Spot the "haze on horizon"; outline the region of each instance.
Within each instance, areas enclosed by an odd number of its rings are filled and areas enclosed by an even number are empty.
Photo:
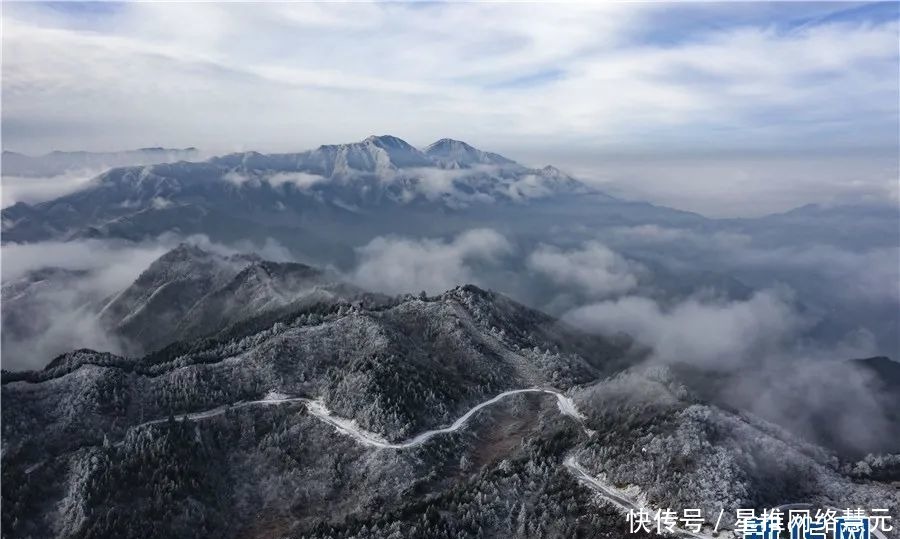
[[[393,134],[419,147],[448,136],[535,166],[552,163],[616,195],[660,203],[713,216],[761,215],[811,203],[897,203],[898,151],[898,3],[840,3],[819,3],[536,5],[486,4],[268,4],[36,3],[3,5],[3,149],[35,154],[58,150],[112,151],[152,146],[197,147],[212,155],[237,151],[285,152],[360,140],[371,134]]]

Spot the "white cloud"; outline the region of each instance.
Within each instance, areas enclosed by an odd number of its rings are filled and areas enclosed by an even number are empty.
[[[494,262],[499,256],[510,252],[512,247],[502,235],[490,229],[474,229],[462,233],[450,241],[435,239],[415,239],[395,237],[379,237],[358,249],[359,264],[348,278],[366,289],[394,293],[413,293],[423,290],[429,293],[437,293],[457,285],[470,283],[475,280],[474,264]]]
[[[633,200],[642,200],[699,213],[711,217],[753,217],[784,211],[810,203],[829,204],[900,204],[900,185],[897,181],[900,170],[897,150],[864,152],[801,152],[794,154],[784,153],[733,152],[726,155],[713,155],[708,152],[696,152],[686,155],[672,155],[671,147],[656,155],[602,156],[545,155],[544,159],[564,161],[572,160],[570,168],[577,177],[611,194]],[[813,133],[808,133],[810,141],[819,138]]]
[[[112,4],[98,13],[41,4],[10,3],[2,20],[4,146],[37,153],[54,149],[104,150],[146,146],[198,146],[215,153],[243,150],[296,151],[328,143],[355,141],[374,133],[392,133],[420,146],[449,135],[534,165],[555,163],[621,195],[716,216],[742,216],[781,211],[810,202],[836,201],[897,202],[898,146],[897,17],[853,21],[827,16],[846,7],[800,3],[764,9],[755,5],[640,3],[538,5],[459,3],[416,5],[367,3],[333,4],[146,3]],[[29,200],[12,183],[6,200]],[[690,155],[690,159],[661,159],[660,153]],[[860,148],[879,152],[877,157],[852,153]],[[694,20],[716,20],[716,25],[689,25]],[[622,153],[638,157],[609,159]],[[722,158],[725,149],[739,156]]]
[[[247,175],[241,172],[234,170],[232,170],[222,175],[222,180],[239,186],[251,181],[253,179]]]
[[[639,225],[627,227],[613,227],[606,232],[617,246],[652,247],[657,254],[668,254],[667,261],[670,265],[688,268],[703,264],[722,272],[737,276],[749,272],[768,274],[774,279],[781,278],[788,272],[807,280],[813,277],[825,280],[829,285],[818,295],[839,298],[844,302],[900,303],[900,248],[889,246],[837,246],[802,237],[794,238],[788,230],[780,234],[781,245],[761,245],[748,234],[726,231],[698,231],[654,225]],[[881,243],[890,242],[891,238],[876,238]],[[861,214],[852,219],[860,222],[865,216]]]
[[[819,135],[815,144],[859,141],[891,147],[897,138],[891,117],[896,115],[897,21],[817,24],[786,30],[753,14],[753,5],[721,12],[721,29],[681,28],[667,17],[666,4],[542,5],[488,4],[259,4],[120,4],[99,15],[38,5],[11,5],[4,11],[4,118],[13,123],[6,142],[24,149],[72,146],[74,131],[85,146],[197,145],[218,149],[298,150],[325,142],[355,141],[371,133],[394,132],[421,144],[449,134],[501,150],[528,142],[557,145],[580,144],[588,148],[690,141],[696,149],[718,144],[778,146],[784,142],[807,144],[810,133]],[[664,43],[636,36],[641,34],[669,36]],[[698,13],[718,10],[717,6],[691,6]],[[786,17],[801,8],[784,7]],[[129,117],[127,131],[119,119]]]
[[[4,325],[14,318],[14,325],[28,327],[22,335],[12,331],[3,331],[3,367],[9,369],[40,368],[58,354],[84,347],[121,354],[126,348],[121,341],[102,326],[96,314],[97,308],[117,293],[128,287],[152,262],[183,241],[223,255],[253,252],[268,260],[294,260],[288,250],[271,238],[259,245],[246,241],[230,246],[211,242],[207,236],[195,235],[184,238],[165,234],[157,240],[138,243],[113,240],[78,240],[66,242],[44,242],[28,244],[4,244],[0,250],[2,266]],[[22,298],[16,298],[16,288],[5,288],[31,271],[57,267],[77,273],[58,280],[52,279],[34,284]]]
[[[67,242],[48,242],[22,245],[8,244],[2,247],[4,298],[4,311],[3,366],[7,369],[41,368],[57,354],[83,347],[116,353],[122,353],[121,343],[104,329],[93,312],[93,307],[131,284],[146,267],[167,250],[163,245],[94,240]],[[59,281],[52,280],[33,285],[23,299],[8,297],[6,287],[30,271],[44,268],[60,268],[84,272]],[[7,329],[11,317],[15,326],[27,325],[29,330],[21,334]]]
[[[104,171],[99,170],[81,171],[46,177],[28,177],[4,175],[0,181],[0,193],[2,193],[2,207],[7,207],[16,203],[21,202],[32,204],[49,200],[74,192],[84,187],[95,177]]]
[[[107,292],[118,291],[130,285],[136,277],[156,259],[182,242],[193,244],[205,250],[227,256],[240,253],[255,253],[268,260],[287,261],[295,259],[286,248],[275,240],[268,238],[260,245],[245,240],[231,246],[213,242],[205,235],[193,235],[184,237],[166,233],[157,239],[139,243],[120,240],[85,239],[64,242],[52,241],[25,244],[7,243],[0,248],[0,259],[2,263],[2,279],[4,283],[20,278],[30,271],[46,268],[63,268],[69,270],[88,271]]]
[[[770,249],[735,250],[733,263],[763,269],[772,268],[793,269],[805,275],[825,277],[830,286],[829,293],[848,302],[871,302],[900,304],[900,248],[892,247],[874,248],[857,251],[837,248],[833,246],[812,244],[800,247],[782,247]]]
[[[402,175],[419,180],[416,187],[416,194],[423,194],[427,200],[439,200],[445,195],[453,195],[453,199],[462,201],[477,200],[484,202],[492,202],[490,195],[479,193],[472,194],[458,189],[454,183],[458,180],[463,180],[467,177],[481,174],[485,174],[496,177],[495,173],[499,171],[498,167],[487,165],[478,165],[468,169],[445,169],[430,167],[416,167],[404,170]]]
[[[45,242],[25,244],[5,244],[2,248],[2,277],[4,282],[18,278],[33,270],[50,267],[66,268],[72,270],[86,270],[103,274],[100,280],[111,291],[123,288],[132,282],[141,271],[173,245],[149,243],[145,244],[134,244],[122,241],[90,240],[65,242]]]
[[[791,296],[783,291],[770,289],[757,292],[747,301],[728,301],[712,298],[691,298],[670,306],[663,306],[646,297],[632,296],[592,304],[572,310],[564,316],[564,320],[583,329],[611,335],[622,332],[632,336],[640,343],[650,346],[656,359],[667,362],[684,362],[710,367],[730,368],[754,358],[764,358],[769,353],[782,349],[790,338],[796,336],[808,323],[794,310]]]
[[[545,179],[537,175],[529,174],[524,176],[518,181],[507,186],[508,195],[514,200],[519,200],[542,197],[552,193],[552,189]]]
[[[299,189],[304,190],[312,186],[322,182],[327,181],[327,179],[319,175],[301,172],[282,172],[271,175],[265,179],[273,186],[280,186],[286,184],[291,184]]]
[[[269,183],[272,187],[279,187],[290,183],[300,190],[305,190],[317,184],[328,181],[328,179],[320,175],[302,172],[279,172],[268,174],[247,173],[235,170],[231,170],[221,176],[223,180],[238,186],[248,183],[252,185],[258,185],[263,182]]]
[[[638,264],[631,262],[598,242],[587,242],[581,249],[565,251],[550,245],[541,245],[529,255],[526,263],[530,269],[544,275],[559,285],[575,285],[592,297],[615,295],[633,290],[638,284],[638,274],[643,270]]]

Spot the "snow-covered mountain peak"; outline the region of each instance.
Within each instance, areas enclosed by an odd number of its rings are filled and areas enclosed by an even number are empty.
[[[589,188],[554,167],[529,168],[495,153],[482,151],[463,141],[443,138],[421,151],[398,137],[381,135],[350,143],[329,145],[298,153],[264,154],[250,151],[225,155],[198,162],[180,162],[112,168],[86,184],[82,190],[34,206],[18,205],[4,209],[1,217],[6,241],[33,241],[37,239],[110,236],[141,237],[174,229],[208,230],[209,221],[243,219],[254,222],[294,226],[299,215],[381,212],[389,208],[430,206],[457,210],[489,204],[515,203],[588,192]]]
[[[195,261],[214,259],[218,259],[238,261],[242,263],[246,263],[263,262],[262,258],[255,254],[247,254],[241,253],[225,256],[220,256],[205,250],[194,244],[183,242],[161,256],[156,262],[163,264],[171,264],[176,262]]]
[[[400,138],[388,135],[377,136],[373,135],[360,142],[346,144],[321,146],[315,150],[301,155],[300,162],[315,170],[320,170],[325,177],[335,176],[344,177],[360,172],[371,173],[378,175],[391,175],[391,171],[402,168],[435,166],[428,157],[410,144]]]
[[[449,138],[443,138],[426,147],[425,152],[429,154],[435,154],[443,152],[452,151],[457,149],[469,152],[479,151],[477,149],[463,141]]]
[[[182,242],[174,248],[163,255],[164,259],[174,260],[175,259],[185,259],[202,257],[206,257],[208,253],[197,246],[190,243]]]
[[[480,150],[462,141],[447,138],[443,138],[425,148],[424,153],[434,160],[441,168],[467,168],[474,165],[519,166],[515,162],[498,154]]]
[[[413,146],[401,138],[390,135],[372,135],[363,140],[363,143],[371,144],[384,149],[397,149],[409,151],[416,150]]]

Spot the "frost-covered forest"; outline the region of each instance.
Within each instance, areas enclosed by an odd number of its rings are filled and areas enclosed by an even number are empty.
[[[436,295],[377,296],[363,293],[300,303],[279,303],[198,338],[180,341],[138,358],[81,350],[59,356],[42,371],[3,372],[3,530],[11,537],[246,537],[265,536],[317,538],[482,537],[623,537],[626,523],[620,510],[570,471],[563,462],[571,457],[598,479],[653,507],[695,507],[714,515],[720,508],[764,507],[798,499],[818,504],[899,507],[900,495],[887,484],[898,472],[896,455],[870,455],[861,461],[842,459],[753,416],[723,410],[704,401],[671,369],[645,365],[645,351],[625,337],[611,339],[585,334],[494,292],[467,285]],[[459,429],[403,450],[366,447],[311,413],[297,398],[318,399],[331,413],[384,440],[398,442],[451,423],[474,406],[506,390],[541,386],[569,392],[584,424],[560,414],[553,399],[537,394],[517,394],[480,411]],[[273,395],[295,400],[263,406]]]

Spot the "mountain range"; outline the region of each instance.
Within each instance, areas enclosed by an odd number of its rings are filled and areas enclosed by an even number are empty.
[[[422,211],[450,211],[476,205],[516,203],[567,194],[587,193],[590,189],[552,166],[534,170],[498,155],[478,150],[462,142],[443,139],[421,151],[394,136],[373,136],[357,143],[323,146],[307,152],[267,155],[251,152],[226,155],[201,162],[182,162],[113,168],[94,179],[88,186],[74,193],[32,206],[21,202],[2,210],[3,242],[16,242],[85,237],[115,237],[136,239],[175,229],[187,232],[231,231],[232,235],[249,228],[266,227],[275,233],[339,221],[358,222],[361,215],[410,208]]]
[[[790,500],[822,505],[900,508],[900,495],[885,483],[900,463],[872,458],[853,465],[773,424],[700,398],[696,377],[645,361],[648,352],[625,335],[612,339],[583,333],[495,292],[466,285],[434,295],[379,297],[329,279],[324,271],[300,265],[281,265],[245,255],[220,255],[183,244],[157,260],[130,286],[103,306],[99,315],[114,329],[153,349],[144,355],[123,356],[84,349],[60,355],[40,371],[3,372],[3,528],[8,536],[119,537],[455,537],[626,535],[621,507],[697,507],[712,520],[720,509],[777,505]],[[526,387],[558,391],[558,404],[536,392],[496,397]],[[891,370],[891,362],[872,359],[855,368]],[[419,443],[403,442],[443,425],[445,430]]]
[[[296,153],[266,154],[245,151],[195,162],[197,151],[155,148],[110,154],[107,161],[124,164],[102,173],[72,193],[34,204],[19,202],[0,211],[3,244],[56,240],[110,238],[137,241],[172,232],[179,235],[202,234],[220,242],[277,240],[298,254],[324,254],[313,262],[327,263],[348,255],[349,249],[378,235],[417,231],[423,234],[442,235],[477,226],[505,226],[528,236],[543,233],[549,226],[564,227],[576,234],[579,228],[642,225],[688,228],[703,233],[725,231],[750,235],[773,246],[783,242],[786,228],[804,241],[855,247],[880,245],[879,238],[896,237],[897,208],[862,206],[825,207],[812,205],[781,214],[751,219],[709,219],[694,213],[609,196],[551,165],[533,169],[495,153],[479,150],[464,142],[445,138],[419,150],[396,136],[371,136],[359,142],[324,146]],[[57,160],[83,155],[88,162],[108,154],[56,152],[30,160],[52,167]],[[18,154],[4,152],[4,175],[18,171]]]
[[[884,356],[848,361],[843,341],[833,347],[842,358],[819,358],[817,353],[854,330],[866,342],[893,343],[898,314],[883,261],[897,246],[897,209],[811,206],[756,219],[710,219],[697,214],[609,196],[553,167],[534,168],[448,138],[419,149],[394,136],[374,136],[358,142],[284,154],[238,153],[198,161],[194,150],[145,149],[129,155],[73,193],[36,204],[19,203],[1,210],[5,264],[2,291],[3,363],[35,367],[2,372],[2,527],[4,537],[450,538],[649,537],[651,533],[629,534],[624,511],[699,508],[706,519],[702,530],[675,529],[670,535],[710,539],[719,512],[725,530],[733,530],[735,510],[801,503],[817,507],[900,508],[899,364]],[[81,153],[25,163],[14,155],[9,165],[23,175],[102,159]],[[154,256],[154,261],[104,267],[110,251]],[[568,312],[616,311],[599,330]],[[694,340],[710,340],[717,353],[696,361]],[[781,341],[790,339],[807,358],[779,357]],[[793,326],[768,341],[759,334],[780,323]],[[736,348],[725,346],[731,333],[756,345]],[[106,280],[119,272],[129,275],[112,287]],[[676,358],[661,357],[660,347],[674,347]],[[786,285],[798,296],[771,291]]]

